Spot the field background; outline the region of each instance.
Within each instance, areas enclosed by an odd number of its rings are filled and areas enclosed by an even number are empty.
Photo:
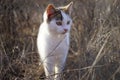
[[[62,80],[120,80],[120,0],[73,0],[73,3],[74,2],[73,10],[72,14],[73,22],[71,33],[71,44],[65,68],[62,76]],[[70,2],[72,1],[72,0],[0,0],[0,80],[43,80],[44,78],[44,72],[41,65],[40,67],[39,64],[39,56],[37,51],[36,42],[37,35],[39,26],[41,24],[42,20],[42,15],[47,5],[50,3],[54,4],[56,6],[61,6],[66,5]]]

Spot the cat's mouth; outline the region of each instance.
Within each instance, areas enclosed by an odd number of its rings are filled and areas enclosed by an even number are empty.
[[[68,32],[68,30],[67,29],[63,29],[65,30],[61,33],[64,34]]]
[[[62,32],[62,34],[68,33],[66,32]]]

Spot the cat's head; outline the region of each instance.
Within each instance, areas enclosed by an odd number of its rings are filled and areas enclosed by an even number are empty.
[[[45,22],[46,22],[48,26],[49,32],[59,34],[64,34],[70,31],[70,30],[72,23],[71,15],[72,11],[73,2],[69,3],[67,6],[61,7],[56,8],[54,5],[50,4],[49,4],[46,9],[43,17],[44,21]]]

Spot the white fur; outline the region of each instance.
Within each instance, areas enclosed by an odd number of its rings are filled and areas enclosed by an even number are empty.
[[[47,21],[46,12],[44,14],[44,21],[41,25],[39,31],[37,41],[37,43],[39,54],[41,58],[41,60],[43,63],[44,68],[46,76],[49,76],[53,74],[60,73],[61,73],[64,67],[64,66],[68,52],[69,48],[69,34],[72,22],[71,18],[68,15],[61,11],[62,14],[64,18],[63,19],[63,25],[61,26],[56,25],[56,20],[53,19],[48,25]],[[49,80],[59,80],[59,78],[56,74],[56,76],[53,76],[49,77]],[[63,35],[64,29],[68,29],[68,32],[64,34]],[[70,23],[69,25],[66,24],[69,19]]]

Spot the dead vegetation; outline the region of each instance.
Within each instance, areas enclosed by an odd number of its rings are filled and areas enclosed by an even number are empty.
[[[118,0],[75,0],[73,9],[74,11],[72,15],[73,19],[73,24],[71,32],[71,45],[68,57],[66,64],[66,66],[63,73],[62,80],[120,80],[120,25],[120,1]],[[42,21],[42,15],[46,6],[49,4],[47,3],[52,3],[56,6],[58,6],[65,5],[71,1],[71,0],[37,0],[28,0],[30,1],[22,0],[1,0],[0,3],[0,80],[42,80],[44,76],[43,70],[42,69],[38,62],[39,62],[39,57],[37,53],[36,40],[37,35],[39,26]]]

